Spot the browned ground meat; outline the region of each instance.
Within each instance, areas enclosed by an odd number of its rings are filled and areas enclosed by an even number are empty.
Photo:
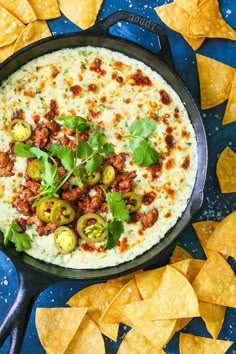
[[[40,185],[34,180],[28,179],[25,183],[25,184],[21,186],[19,191],[14,202],[13,201],[13,206],[20,212],[24,215],[27,216],[31,216],[33,212],[34,214],[35,209],[32,205],[34,201],[28,199],[36,195],[40,192]]]
[[[105,158],[105,162],[107,165],[111,165],[119,171],[122,171],[124,167],[124,164],[126,159],[126,155],[125,153],[121,153],[117,154],[113,152],[110,155]]]
[[[124,193],[132,190],[132,182],[133,180],[137,175],[135,171],[130,171],[132,172],[125,172],[117,174],[117,175],[112,185],[112,187],[115,191]]]
[[[146,213],[139,213],[139,216],[141,220],[144,227],[144,228],[148,228],[152,226],[156,221],[158,217],[158,210],[155,208],[153,208],[153,209]]]
[[[81,187],[83,188],[77,187],[73,188],[62,193],[62,199],[68,200],[69,201],[74,201],[78,199],[84,194],[87,192],[87,187],[85,186]]]
[[[94,189],[96,190],[96,194],[93,196],[92,197],[88,194],[78,202],[78,207],[81,211],[82,214],[93,213],[97,211],[100,208],[103,201],[103,192],[99,186],[95,186]]]
[[[14,165],[14,160],[12,160],[7,152],[0,152],[0,176],[2,176],[6,177],[14,175],[13,171]]]
[[[34,213],[32,216],[27,219],[27,224],[30,225],[30,224],[38,226],[37,227],[37,229],[40,236],[44,235],[48,235],[53,232],[55,231],[58,226],[55,224],[51,223],[47,223],[39,219],[37,215]]]
[[[50,141],[53,137],[53,135],[59,131],[60,131],[60,125],[57,123],[53,121],[49,121],[46,123],[38,123],[38,124],[32,136],[33,143],[41,148],[47,148]]]

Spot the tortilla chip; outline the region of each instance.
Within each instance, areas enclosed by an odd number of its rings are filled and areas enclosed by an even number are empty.
[[[123,341],[122,341],[117,353],[118,354],[128,354],[126,353],[133,354],[141,354],[139,353],[146,354],[165,354],[165,352],[161,349],[157,350],[146,338],[145,336],[140,335],[140,333],[139,333],[133,329],[131,329],[124,337]]]
[[[206,109],[211,108],[218,105],[226,100],[229,96],[234,76],[235,70],[234,68],[230,66],[210,58],[197,54],[196,57],[200,84],[201,102],[201,108]],[[216,72],[217,74],[217,81],[216,78]]]
[[[205,254],[207,257],[209,256],[211,252],[207,247],[207,243],[214,229],[217,225],[220,222],[216,221],[206,220],[208,221],[201,221],[193,223],[192,225],[195,231],[199,241],[203,249]]]
[[[194,9],[189,19],[187,33],[190,36],[202,37],[215,38],[223,38],[227,39],[236,40],[236,33],[233,28],[229,26],[222,16],[220,11],[219,4],[217,0],[204,0]]]
[[[191,334],[184,333],[180,333],[179,346],[180,354],[194,354],[198,353],[205,354],[224,354],[230,347],[233,343],[232,341],[217,340],[215,339],[197,336],[195,336]]]
[[[181,7],[175,2],[171,3],[156,7],[155,10],[157,14],[160,18],[167,26],[173,30],[182,34],[183,35],[187,35],[189,17],[190,17],[189,13]]]
[[[88,307],[87,314],[96,322],[102,333],[114,341],[118,340],[117,339],[119,326],[116,324],[105,323],[101,321],[101,314],[104,309],[104,304],[105,298],[103,292],[106,286],[106,283],[99,283],[87,287],[83,289],[78,292],[68,300],[68,304],[73,307]],[[109,305],[106,304],[105,308]]]
[[[212,250],[222,253],[224,255],[233,256],[231,257],[236,258],[236,212],[233,212],[223,219],[216,227],[213,231],[207,243],[207,247]]]
[[[231,89],[229,97],[226,108],[223,119],[222,124],[225,125],[236,121],[236,71],[235,74]]]
[[[15,44],[15,41],[5,46],[1,47],[0,48],[0,63],[1,63],[6,59],[13,53],[13,49]]]
[[[103,322],[114,323],[121,323],[119,322],[127,323],[126,318],[122,310],[122,305],[125,305],[131,303],[135,301],[139,301],[142,299],[141,298],[135,279],[131,279],[127,284],[123,286],[119,292],[114,298],[109,305],[105,312],[102,314],[101,319]]]
[[[172,256],[173,257],[178,258],[183,260],[184,259],[188,259],[188,258],[192,259],[193,258],[191,254],[182,247],[177,245],[174,250]]]
[[[192,48],[195,51],[199,49],[205,40],[205,38],[193,38],[189,36],[186,35],[184,36],[183,37]]]
[[[205,262],[202,268],[196,277],[192,284],[195,291],[199,300],[224,306],[236,307],[236,278],[232,269],[225,259],[217,252],[213,252]]]
[[[170,265],[172,267],[176,269],[177,270],[186,277],[188,272],[189,267],[191,259],[184,259],[186,260],[182,260],[174,263]]]
[[[14,45],[13,52],[15,52],[19,50],[32,43],[44,38],[51,36],[51,33],[47,24],[46,21],[36,21],[31,23],[21,32]]]
[[[80,308],[57,308],[37,308],[35,322],[36,320],[36,326],[39,338],[42,345],[48,354],[56,354],[64,353],[68,345],[71,341],[76,332],[80,325],[86,313],[87,309],[86,307]]]
[[[203,266],[205,262],[204,260],[198,259],[191,259],[190,262],[187,275],[186,276],[190,283],[192,283],[199,272]]]
[[[98,327],[92,319],[90,319],[88,315],[85,315],[83,320],[69,345],[63,354],[99,354],[106,354],[104,340],[102,335]]]
[[[0,4],[0,19],[1,17],[0,26],[0,34],[1,32],[0,41],[0,47],[2,47],[8,45],[16,40],[16,39],[26,26],[13,15],[3,7]]]
[[[47,20],[57,18],[61,16],[60,9],[59,11],[58,1],[56,0],[44,0],[43,2],[40,0],[28,0],[36,15],[37,19],[42,20]],[[79,5],[77,1],[77,6]]]
[[[157,290],[157,289],[160,284],[160,283],[165,267],[160,267],[162,268],[158,268],[151,270],[146,271],[135,275],[137,286],[142,297],[142,299],[147,299],[151,297],[155,290]]]
[[[86,29],[94,25],[96,19],[99,11],[101,7],[103,0],[80,0],[78,4],[78,0],[59,0],[59,5],[60,9],[65,16],[71,21],[77,25],[82,29]]]
[[[205,302],[199,301],[200,314],[202,318],[206,325],[208,331],[212,336],[213,338],[217,338],[220,331],[222,327],[224,320],[226,308],[225,306],[221,306],[216,304],[207,303]]]
[[[235,179],[236,173],[236,154],[230,147],[226,147],[221,153],[218,159],[216,168],[216,172],[221,191],[223,193],[231,193],[236,192],[236,177]]]
[[[4,0],[0,0],[0,5],[2,6],[22,22],[26,24],[34,21],[37,19],[35,14],[32,8],[27,0]]]
[[[169,341],[173,334],[174,329],[176,324],[176,320],[158,320],[154,321],[148,320],[144,321],[136,319],[135,314],[133,314],[129,319],[130,323],[132,323],[132,328],[134,329],[143,336],[145,336],[149,341],[155,348],[159,349],[165,346]]]
[[[174,332],[177,332],[184,328],[192,319],[193,318],[181,318],[183,319],[178,319],[176,320],[176,324],[174,330]]]
[[[195,8],[196,8],[198,4],[198,0],[174,0],[175,3],[179,5],[178,6],[182,8],[190,14],[192,13]]]
[[[170,266],[166,266],[160,285],[151,298],[137,302],[132,303],[124,306],[124,311],[128,318],[134,314],[135,314],[136,318],[142,320],[149,320],[172,319],[185,318],[199,316],[198,300],[194,291],[188,280],[178,271]]]

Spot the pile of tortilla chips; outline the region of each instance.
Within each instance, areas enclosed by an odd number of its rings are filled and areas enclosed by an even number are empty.
[[[156,7],[156,12],[162,21],[171,29],[180,33],[194,50],[197,50],[202,44],[206,38],[220,38],[236,40],[236,32],[228,24],[221,15],[219,4],[217,0],[175,0],[171,3]]]
[[[80,0],[79,2],[76,0],[65,1],[61,0],[47,0],[43,1],[39,0],[0,0],[0,30],[1,34],[0,39],[0,63],[2,62],[12,54],[24,47],[38,40],[51,36],[51,33],[47,24],[46,20],[54,19],[61,16],[60,10],[73,22],[83,29],[85,29],[93,25],[95,21],[101,6],[103,0]]]
[[[117,354],[161,354],[165,353],[165,346],[176,332],[181,330],[195,317],[201,317],[204,322],[209,333],[209,337],[203,337],[181,332],[179,338],[179,349],[181,354],[202,353],[206,354],[219,353],[224,354],[232,344],[232,341],[217,339],[225,318],[226,307],[236,308],[236,277],[226,258],[230,256],[236,258],[236,211],[219,221],[200,221],[193,224],[194,229],[205,252],[207,260],[196,259],[180,246],[176,246],[168,265],[152,270],[140,271],[101,283],[94,284],[83,289],[71,297],[67,303],[70,307],[54,308],[38,308],[36,312],[36,325],[41,343],[48,354],[74,353],[106,353],[102,333],[113,341],[117,340],[120,323],[127,325],[130,329],[123,338],[118,350]],[[91,344],[95,344],[95,350]]]

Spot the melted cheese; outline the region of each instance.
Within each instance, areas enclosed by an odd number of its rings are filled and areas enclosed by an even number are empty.
[[[10,139],[4,128],[6,119],[9,123],[13,114],[18,109],[23,110],[26,120],[35,128],[35,116],[40,117],[40,123],[45,120],[44,116],[49,112],[51,99],[57,101],[59,115],[78,115],[87,119],[105,131],[107,141],[115,144],[115,153],[126,152],[128,156],[125,163],[125,171],[137,171],[137,176],[134,181],[134,191],[142,195],[152,192],[157,196],[150,205],[142,204],[141,211],[145,213],[154,208],[158,209],[159,217],[153,226],[144,230],[141,226],[141,222],[124,224],[125,230],[117,246],[105,252],[99,252],[97,247],[91,252],[82,247],[84,241],[80,240],[78,248],[68,255],[60,254],[54,245],[53,234],[46,236],[38,236],[35,227],[30,226],[27,230],[32,239],[32,248],[26,252],[36,258],[62,266],[80,269],[87,268],[100,268],[116,265],[130,260],[145,252],[160,241],[181,216],[191,195],[195,180],[197,165],[197,150],[195,134],[186,110],[178,95],[161,76],[143,63],[119,53],[102,48],[91,47],[64,49],[38,58],[25,65],[7,79],[0,88],[0,110],[3,118],[0,122],[0,143],[2,151],[7,151]],[[150,117],[157,121],[157,128],[150,139],[158,151],[165,155],[160,168],[155,169],[137,166],[133,161],[128,139],[124,137],[128,132],[128,128],[136,118]],[[0,183],[5,186],[5,192],[1,193],[0,204],[1,217],[0,226],[2,232],[14,217],[20,217],[19,213],[11,204],[15,192],[24,181],[24,177],[0,177]],[[23,175],[26,167],[26,160],[18,157],[14,168]]]

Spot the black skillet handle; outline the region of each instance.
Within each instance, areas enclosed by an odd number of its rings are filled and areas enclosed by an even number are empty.
[[[57,278],[49,275],[45,275],[37,270],[32,271],[27,264],[22,265],[22,263],[16,259],[12,259],[13,262],[17,270],[18,278],[18,288],[16,297],[13,303],[4,319],[0,325],[0,349],[7,337],[11,336],[11,341],[10,348],[8,354],[20,354],[25,332],[26,330],[29,319],[34,302],[37,297],[45,288],[59,280]]]
[[[136,25],[144,29],[157,35],[159,43],[160,50],[157,54],[158,57],[167,64],[168,67],[174,69],[174,64],[173,60],[170,46],[167,34],[164,28],[160,25],[151,20],[144,17],[140,15],[130,12],[122,10],[120,10],[113,13],[104,19],[102,20],[86,31],[88,33],[109,35],[109,28],[120,21],[125,21]]]

